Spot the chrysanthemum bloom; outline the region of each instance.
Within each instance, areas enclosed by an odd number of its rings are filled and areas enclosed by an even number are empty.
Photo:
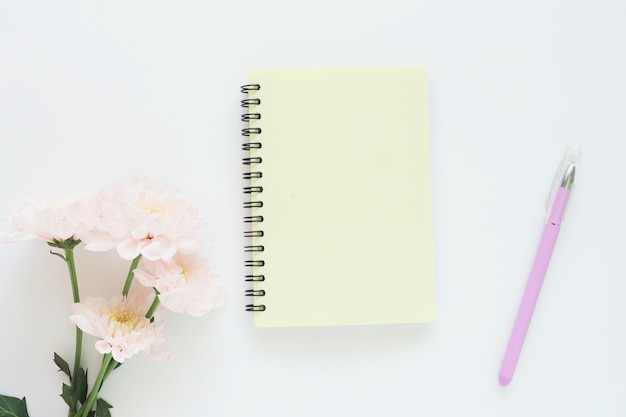
[[[100,338],[95,344],[96,350],[102,354],[111,353],[114,360],[121,363],[140,352],[146,352],[159,359],[167,359],[168,355],[160,352],[156,347],[167,339],[160,333],[163,323],[151,322],[145,316],[151,304],[151,299],[145,294],[132,294],[126,297],[120,294],[109,300],[99,297],[93,297],[87,298],[81,302],[73,304],[72,308],[75,314],[70,316],[70,320],[84,332]]]
[[[89,250],[107,250],[115,247],[122,258],[130,260],[140,255],[150,260],[169,259],[177,252],[191,252],[196,250],[202,242],[199,236],[199,229],[204,223],[198,214],[198,210],[183,197],[178,189],[157,184],[154,180],[143,178],[134,181],[128,185],[114,184],[111,190],[102,191],[98,196],[98,200],[101,216],[97,223],[97,228],[103,232],[91,235],[85,238]]]
[[[7,216],[7,222],[14,231],[10,233],[0,234],[0,241],[11,242],[40,238],[48,242],[61,242],[71,240],[78,241],[94,228],[98,212],[94,197],[90,195],[76,196],[61,196],[49,195],[37,201],[26,201],[17,212]]]
[[[135,278],[145,286],[155,288],[159,293],[159,299],[162,306],[169,310],[179,313],[186,313],[192,316],[202,316],[214,308],[221,307],[225,300],[225,294],[220,284],[219,278],[205,259],[197,254],[186,255],[178,254],[168,261],[150,261],[142,260],[135,272]]]

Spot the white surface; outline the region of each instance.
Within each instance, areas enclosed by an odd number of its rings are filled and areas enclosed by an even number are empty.
[[[319,0],[307,3],[288,1],[60,1],[0,1],[0,183],[2,216],[14,210],[20,200],[49,192],[96,189],[144,174],[183,189],[210,221],[206,231],[215,243],[206,251],[228,282],[229,306],[202,319],[167,316],[171,361],[159,364],[144,356],[132,360],[110,378],[102,396],[114,405],[114,417],[173,416],[492,416],[612,416],[624,414],[626,340],[624,336],[626,231],[623,162],[626,151],[624,112],[626,105],[626,3],[620,1],[437,1],[393,0],[373,2]],[[433,325],[310,329],[255,329],[244,308],[243,260],[239,86],[252,66],[423,64],[430,68],[431,128],[434,187],[438,320]],[[0,247],[0,335],[0,392],[27,398],[32,417],[66,414],[51,352],[71,357],[73,331],[68,321],[70,294],[64,266],[40,241]],[[566,219],[515,378],[506,390],[497,385],[498,368],[541,231],[543,205],[565,144],[583,141],[583,162]],[[79,272],[99,280],[83,287],[83,295],[113,291],[128,267],[111,255],[78,252]]]

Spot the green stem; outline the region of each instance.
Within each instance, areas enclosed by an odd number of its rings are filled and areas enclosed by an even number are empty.
[[[155,294],[156,292],[155,298],[153,302],[145,316],[146,318],[151,319],[153,316],[156,310],[159,306],[160,304],[159,296],[158,298],[159,293],[155,288]]]
[[[141,258],[141,255],[139,255],[135,258],[134,258],[130,267],[124,287],[122,293],[125,296],[127,296],[131,286],[133,278],[134,278],[134,270],[136,269]]]
[[[106,370],[103,378],[103,382],[107,379],[110,374],[116,369],[119,364],[117,361],[113,360],[112,360]]]
[[[92,409],[97,398],[106,374],[110,364],[112,360],[112,354],[108,352],[104,357],[100,370],[92,389],[88,396],[86,401],[83,405],[79,410],[76,416],[79,417],[86,417]]]
[[[79,303],[80,299],[77,276],[74,259],[73,248],[65,248],[65,259],[68,266],[71,282],[72,287],[73,299],[75,303]]]
[[[72,385],[76,376],[80,368],[81,359],[82,355],[82,349],[83,331],[76,326],[75,337],[75,351],[74,370],[72,376]]]
[[[73,248],[64,248],[66,264],[67,263],[70,276],[73,298],[74,303],[80,303],[80,298],[79,289],[74,257]],[[82,354],[82,342],[83,334],[82,330],[76,327],[76,332],[75,353],[72,383],[73,386],[75,376],[79,371]]]

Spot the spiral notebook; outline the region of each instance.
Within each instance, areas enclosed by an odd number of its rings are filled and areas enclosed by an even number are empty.
[[[338,68],[259,69],[250,72],[248,83],[242,87],[244,114],[244,164],[246,223],[247,282],[248,310],[252,312],[257,327],[351,325],[431,322],[435,316],[435,294],[427,74],[424,67],[356,67]]]

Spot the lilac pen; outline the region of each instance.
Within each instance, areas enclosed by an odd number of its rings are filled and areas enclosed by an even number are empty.
[[[575,146],[567,149],[556,175],[546,211],[547,215],[546,222],[518,312],[499,373],[499,384],[506,387],[512,379],[541,289],[559,233],[564,213],[574,181],[577,163],[579,156],[580,146]]]

